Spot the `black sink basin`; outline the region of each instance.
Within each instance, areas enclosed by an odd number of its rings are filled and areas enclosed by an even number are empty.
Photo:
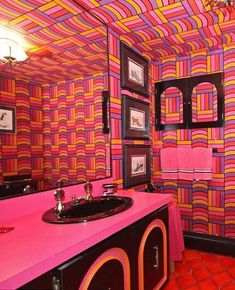
[[[56,214],[54,208],[49,210],[43,214],[42,218],[45,222],[66,224],[67,223],[76,223],[90,221],[99,219],[114,215],[118,213],[122,212],[130,208],[133,202],[132,198],[128,197],[112,196],[105,197],[95,197],[92,201],[81,200],[78,204],[66,203],[64,209],[60,213]]]

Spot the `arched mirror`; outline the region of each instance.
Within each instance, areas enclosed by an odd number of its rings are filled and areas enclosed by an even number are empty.
[[[71,0],[64,1],[44,1],[21,3],[16,4],[12,1],[4,1],[4,13],[0,17],[0,39],[8,39],[15,34],[14,41],[27,52],[27,60],[17,62],[14,58],[2,58],[0,65],[0,107],[0,123],[0,198],[5,198],[19,194],[23,194],[55,188],[58,179],[62,179],[65,185],[103,178],[110,176],[110,135],[103,128],[103,100],[109,90],[107,36],[107,27],[98,19]]]

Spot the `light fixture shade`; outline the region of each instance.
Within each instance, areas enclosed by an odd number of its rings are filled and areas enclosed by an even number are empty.
[[[0,38],[0,59],[6,62],[10,60],[13,61],[24,61],[28,57],[27,55],[21,46],[15,41],[10,39],[4,38]]]

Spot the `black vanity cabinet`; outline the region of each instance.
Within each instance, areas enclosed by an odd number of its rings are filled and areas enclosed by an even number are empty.
[[[168,274],[168,253],[167,249],[168,241],[168,207],[164,206],[140,220],[122,230],[68,261],[24,286],[19,289],[42,289],[65,290],[147,290],[159,289],[167,282]]]

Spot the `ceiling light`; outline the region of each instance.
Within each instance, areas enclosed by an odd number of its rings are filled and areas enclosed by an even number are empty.
[[[28,56],[27,55],[21,46],[14,40],[6,38],[0,38],[0,60],[4,63],[6,63],[10,65],[11,66],[17,63],[17,62],[26,60]]]

